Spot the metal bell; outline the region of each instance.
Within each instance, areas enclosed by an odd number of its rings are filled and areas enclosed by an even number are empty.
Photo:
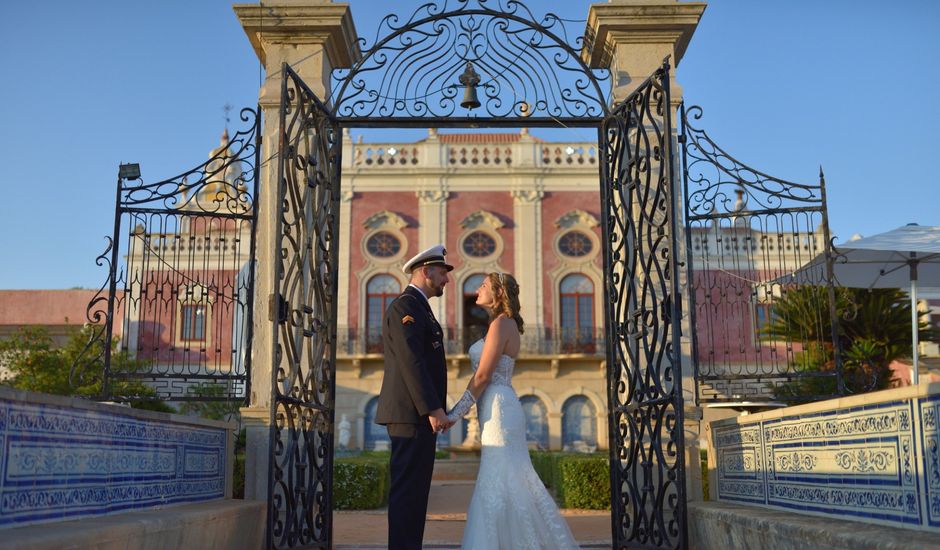
[[[468,61],[464,72],[460,75],[459,80],[460,84],[464,85],[465,89],[464,97],[460,105],[465,108],[472,109],[482,106],[478,98],[476,88],[480,81],[480,77],[475,71],[471,62]]]
[[[479,107],[481,105],[478,99],[476,87],[470,86],[469,85],[465,87],[464,97],[460,105],[465,108],[469,109],[473,109]]]

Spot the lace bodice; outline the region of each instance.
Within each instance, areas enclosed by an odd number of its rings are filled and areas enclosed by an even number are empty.
[[[490,384],[497,385],[511,386],[512,375],[515,363],[515,359],[507,355],[501,355],[497,366],[492,376]],[[471,361],[471,365],[474,372],[478,369],[484,344],[484,340],[480,339],[469,348],[468,353]]]

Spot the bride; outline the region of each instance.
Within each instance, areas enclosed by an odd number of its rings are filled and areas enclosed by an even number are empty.
[[[526,441],[526,419],[517,395],[510,384],[515,360],[520,350],[523,321],[519,313],[519,285],[512,276],[504,273],[490,273],[479,288],[476,303],[489,312],[490,322],[486,336],[469,347],[469,354],[474,373],[466,390],[447,417],[451,423],[459,421],[475,402],[482,429],[481,437],[482,449],[478,476],[469,508],[461,547],[465,549],[569,549],[578,548],[570,530],[531,464]]]

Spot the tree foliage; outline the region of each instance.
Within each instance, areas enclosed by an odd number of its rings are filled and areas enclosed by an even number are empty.
[[[218,383],[211,383],[207,382],[188,387],[188,394],[200,400],[196,401],[187,401],[181,404],[179,411],[182,414],[197,416],[208,419],[229,421],[234,420],[240,422],[240,408],[243,401],[235,400],[226,400],[225,397],[228,393],[228,388]]]
[[[20,330],[7,340],[0,341],[0,360],[8,373],[0,383],[18,389],[59,395],[95,398],[101,396],[102,390],[100,377],[73,385],[70,379],[71,369],[86,348],[94,328],[89,327],[73,333],[63,347],[56,347],[53,340],[45,329],[40,327],[28,327]],[[130,403],[132,407],[165,412],[175,412],[175,410],[158,399],[154,390],[141,382],[116,380],[112,383],[117,394],[138,396]],[[143,367],[144,362],[133,359],[124,351],[119,351],[116,339],[112,344],[111,361],[113,370],[133,372]]]
[[[847,393],[859,393],[887,388],[891,383],[890,363],[897,359],[911,356],[911,304],[905,293],[895,289],[872,289],[834,288],[835,306],[838,323],[837,341],[841,344],[844,382]],[[821,286],[801,286],[789,289],[774,304],[774,317],[764,329],[764,335],[773,339],[802,344],[802,350],[795,356],[798,378],[774,388],[776,398],[792,402],[808,402],[838,394],[828,288]],[[925,323],[919,328],[922,339],[934,336]]]

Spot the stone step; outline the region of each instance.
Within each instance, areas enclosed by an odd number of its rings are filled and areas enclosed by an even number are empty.
[[[453,459],[441,459],[435,460],[435,464],[432,479],[437,481],[452,480],[476,480],[477,475],[479,468],[479,459],[473,458],[457,458]]]

